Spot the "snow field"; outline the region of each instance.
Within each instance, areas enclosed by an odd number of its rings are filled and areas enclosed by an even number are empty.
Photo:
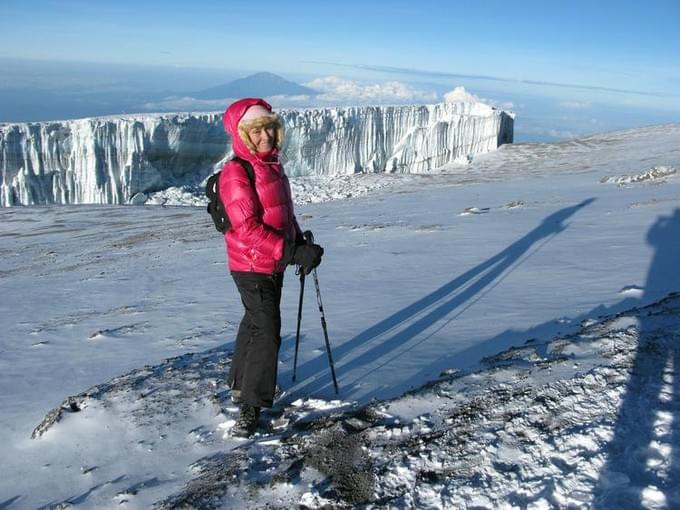
[[[291,271],[285,276],[283,306],[283,342],[278,377],[287,394],[262,420],[263,432],[251,441],[234,440],[228,433],[236,414],[225,381],[241,306],[225,267],[224,248],[202,207],[66,207],[1,209],[0,213],[0,316],[4,325],[0,348],[0,504],[13,509],[71,505],[81,508],[172,508],[185,504],[205,508],[347,505],[426,508],[672,507],[678,504],[677,400],[677,297],[663,298],[680,289],[680,184],[674,175],[615,186],[601,182],[602,177],[642,175],[654,167],[680,167],[679,126],[660,126],[559,143],[506,146],[467,165],[451,165],[435,175],[384,176],[387,185],[358,198],[298,206],[302,228],[311,228],[327,252],[318,273],[341,392],[334,394],[312,288],[306,293],[298,384],[291,383],[298,282]],[[308,192],[323,197],[337,193],[309,185]],[[30,435],[54,408],[37,440]],[[356,181],[371,184],[372,175]]]

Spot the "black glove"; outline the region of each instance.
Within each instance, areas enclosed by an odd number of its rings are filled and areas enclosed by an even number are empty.
[[[316,244],[303,245],[295,246],[295,250],[292,257],[292,262],[297,265],[301,266],[306,274],[308,274],[321,263],[321,258],[324,252],[323,248]]]

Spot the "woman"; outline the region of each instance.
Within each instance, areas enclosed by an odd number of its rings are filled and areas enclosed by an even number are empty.
[[[232,395],[241,401],[240,415],[232,431],[233,436],[249,437],[256,431],[260,407],[272,407],[277,375],[278,354],[281,341],[280,332],[280,301],[284,270],[288,264],[298,264],[308,273],[321,262],[323,249],[316,244],[306,245],[295,217],[289,182],[278,159],[278,152],[283,140],[283,131],[280,121],[266,101],[254,97],[238,100],[228,107],[223,116],[224,127],[231,137],[234,156],[250,163],[254,172],[254,184],[250,179],[242,163],[234,158],[225,164],[219,178],[219,193],[231,225],[225,236],[229,269],[239,291],[245,312],[239,328],[229,378]]]

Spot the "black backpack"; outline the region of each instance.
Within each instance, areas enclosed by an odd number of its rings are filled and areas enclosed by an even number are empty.
[[[227,232],[231,227],[231,223],[219,195],[218,183],[221,170],[209,177],[206,186],[206,192],[209,202],[207,206],[207,211],[210,215],[214,223],[216,229],[223,234]],[[252,187],[255,188],[255,176],[253,167],[248,161],[238,157],[234,157],[229,161],[236,161],[245,169]]]

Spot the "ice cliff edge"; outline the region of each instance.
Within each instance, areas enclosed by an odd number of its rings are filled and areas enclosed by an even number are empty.
[[[128,115],[52,122],[0,124],[0,206],[47,204],[128,204],[134,197],[176,186],[198,186],[231,155],[231,144],[222,127],[220,113],[183,113],[179,114]],[[447,163],[494,150],[502,144],[513,142],[514,115],[482,104],[461,102],[429,105],[331,108],[279,111],[286,130],[284,150],[286,172],[291,176],[389,172],[420,173],[430,171]]]

